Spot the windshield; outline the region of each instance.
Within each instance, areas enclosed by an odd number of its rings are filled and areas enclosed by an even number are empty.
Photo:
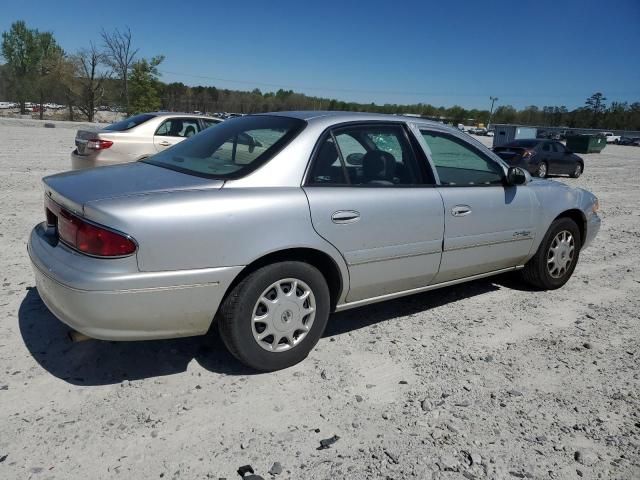
[[[140,115],[133,116],[112,124],[104,128],[104,130],[115,131],[125,131],[135,127],[155,117],[155,115],[149,114],[138,114]]]
[[[190,174],[214,178],[236,178],[256,169],[271,158],[303,129],[306,124],[303,120],[280,116],[256,115],[231,119],[205,130],[199,134],[172,147],[144,161],[150,164]]]

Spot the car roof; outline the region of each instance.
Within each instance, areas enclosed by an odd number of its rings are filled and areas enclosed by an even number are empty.
[[[169,112],[158,111],[154,112],[148,112],[147,114],[156,116],[157,117],[183,117],[185,116],[199,118],[203,118],[217,120],[222,120],[220,118],[208,115],[190,113],[182,112]]]
[[[271,115],[284,116],[308,121],[320,119],[327,121],[333,120],[336,122],[363,121],[371,120],[374,121],[393,121],[410,122],[424,124],[428,124],[441,127],[447,127],[444,124],[430,120],[417,117],[398,115],[373,113],[369,112],[339,111],[280,111],[261,114],[257,115]]]

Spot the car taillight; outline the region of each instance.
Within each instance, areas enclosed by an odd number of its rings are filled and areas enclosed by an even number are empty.
[[[126,236],[91,223],[86,222],[80,218],[64,209],[61,209],[57,219],[57,226],[59,238],[72,247],[86,254],[103,257],[112,257],[125,256],[134,253],[136,249],[136,245],[131,239]]]
[[[86,148],[96,150],[100,150],[110,148],[113,144],[113,142],[108,140],[96,139],[92,139],[87,141]]]

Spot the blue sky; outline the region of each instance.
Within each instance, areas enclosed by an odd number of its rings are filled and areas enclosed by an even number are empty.
[[[229,2],[199,1],[112,1],[107,2],[23,0],[19,2],[3,2],[0,31],[6,31],[14,20],[23,19],[32,27],[53,32],[64,49],[70,53],[93,42],[100,43],[99,30],[130,26],[143,57],[162,53],[167,57],[161,68],[163,80],[247,90],[257,87],[264,91],[289,88],[309,94],[361,102],[392,103],[427,103],[446,106],[458,104],[468,108],[488,108],[490,95],[499,97],[498,105],[511,104],[519,108],[530,104],[580,106],[591,93],[601,90],[610,101],[640,101],[640,0],[577,0],[389,1],[245,1]]]

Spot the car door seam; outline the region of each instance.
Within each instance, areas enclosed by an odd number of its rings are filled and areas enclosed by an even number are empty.
[[[307,206],[309,215],[309,219],[311,226],[313,230],[321,239],[325,241],[335,249],[343,260],[346,266],[347,266],[346,271],[347,277],[346,279],[347,283],[346,286],[343,278],[343,290],[340,296],[346,300],[351,288],[351,273],[348,267],[348,263],[342,251],[335,245],[321,234],[318,231],[313,221],[313,217],[311,209],[311,203],[305,188],[301,186],[300,188],[305,196],[307,202]],[[337,301],[341,300],[338,297]]]

